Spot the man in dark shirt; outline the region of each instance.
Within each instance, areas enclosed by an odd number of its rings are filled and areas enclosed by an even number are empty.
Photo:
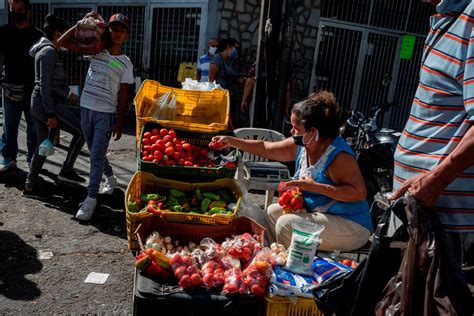
[[[34,83],[34,60],[29,54],[30,47],[40,39],[44,35],[41,31],[30,24],[28,19],[31,13],[31,4],[30,0],[8,0],[9,8],[12,20],[12,23],[0,27],[0,53],[4,58],[2,87],[3,89],[3,133],[0,145],[2,152],[3,161],[0,162],[0,172],[16,167],[16,159],[18,152],[18,132],[19,124],[23,111],[27,125],[27,162],[29,164],[36,147],[36,135],[34,127],[34,122],[30,113],[30,102],[31,94]]]

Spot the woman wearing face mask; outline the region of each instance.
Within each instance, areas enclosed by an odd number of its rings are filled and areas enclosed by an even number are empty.
[[[236,84],[242,81],[243,77],[235,71],[232,63],[238,56],[239,43],[233,38],[229,38],[227,39],[222,39],[219,44],[217,51],[210,63],[209,70],[209,82],[215,82],[225,89],[229,90],[230,98],[230,111],[231,119],[234,128],[242,127],[243,125],[238,123],[241,121],[239,116],[240,110],[240,98]]]
[[[270,233],[278,242],[288,247],[291,241],[292,229],[291,225],[293,221],[301,219],[324,225],[326,229],[321,233],[322,243],[317,249],[328,251],[338,250],[347,251],[359,248],[367,242],[372,229],[369,207],[366,201],[366,190],[363,178],[352,151],[345,141],[339,136],[339,115],[340,109],[333,94],[325,90],[311,95],[308,99],[294,105],[291,112],[292,136],[283,141],[273,142],[257,140],[245,140],[233,137],[223,136],[216,136],[214,140],[222,142],[225,147],[235,147],[244,151],[273,160],[286,162],[291,161],[296,161],[296,168],[294,180],[287,182],[288,186],[295,186],[302,189],[305,201],[304,209],[290,214],[285,214],[279,204],[273,204],[268,207],[267,212],[270,228]]]

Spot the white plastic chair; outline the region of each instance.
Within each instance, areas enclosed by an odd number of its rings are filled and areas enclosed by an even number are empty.
[[[247,190],[261,190],[266,191],[265,204],[265,210],[273,202],[274,192],[278,189],[279,179],[263,178],[252,178],[250,170],[252,167],[256,167],[273,170],[281,170],[281,174],[289,175],[289,171],[287,167],[279,162],[269,161],[263,157],[251,154],[247,152],[243,152],[242,159],[242,163],[239,163],[237,174],[237,179],[246,185]],[[234,130],[237,137],[243,139],[273,141],[277,141],[284,140],[286,137],[281,133],[273,130],[258,128],[242,128]]]

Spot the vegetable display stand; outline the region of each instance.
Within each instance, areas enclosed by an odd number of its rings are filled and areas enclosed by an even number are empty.
[[[237,215],[237,211],[239,207],[242,196],[242,192],[234,180],[230,179],[220,179],[213,182],[197,183],[188,183],[159,178],[149,173],[139,171],[134,174],[128,186],[125,195],[125,206],[127,233],[130,249],[137,250],[138,246],[137,240],[133,234],[138,225],[146,218],[151,217],[159,217],[159,215],[153,214],[146,211],[136,212],[130,212],[128,205],[128,201],[133,201],[138,198],[143,194],[154,193],[165,194],[171,189],[177,189],[185,193],[196,190],[198,188],[203,192],[207,190],[211,191],[223,189],[231,193],[235,201],[235,206],[233,214],[229,215],[219,214],[209,215],[180,212],[163,211],[161,215],[168,221],[173,222],[191,222],[196,224],[219,225],[229,224]]]
[[[235,235],[240,235],[246,233],[257,236],[258,241],[263,244],[264,240],[264,236],[266,229],[248,217],[238,217],[228,225],[198,225],[191,223],[181,223],[169,222],[160,217],[148,217],[143,220],[135,231],[137,241],[139,237],[141,241],[145,241],[147,236],[153,231],[157,231],[162,236],[170,236],[174,240],[193,242],[199,244],[201,240],[207,237],[211,238],[218,243],[222,243],[227,238],[229,238]]]
[[[214,132],[227,129],[229,117],[230,104],[228,91],[218,89],[211,91],[195,91],[169,87],[161,85],[159,82],[151,80],[145,80],[142,84],[134,100],[136,115],[137,142],[138,142],[142,127],[146,121],[154,121],[153,118],[148,117],[148,112],[157,99],[169,92],[176,96],[176,113],[175,120],[171,121],[167,120],[161,122],[175,128],[182,128],[194,131]]]
[[[320,311],[318,309],[314,299],[306,298],[297,298],[296,303],[287,298],[282,297],[278,296],[270,297],[266,296],[265,299],[265,315],[268,316],[324,316],[324,314]]]
[[[162,315],[191,316],[237,316],[243,315],[248,316],[259,315],[263,305],[263,299],[257,297],[252,295],[243,295],[232,297],[228,297],[216,292],[210,292],[203,288],[185,292],[179,289],[176,285],[164,284],[146,275],[139,272],[135,269],[133,308],[133,315],[152,315],[157,314]]]
[[[152,131],[154,129],[171,128],[168,124],[152,122],[146,122],[143,126],[137,151],[137,166],[138,170],[153,173],[157,175],[161,178],[165,178],[189,182],[206,181],[212,181],[213,179],[228,178],[234,178],[237,168],[230,168],[225,166],[207,167],[203,167],[171,165],[161,165],[157,163],[143,160],[140,156],[140,150],[142,146],[142,142],[144,133]],[[213,137],[219,135],[235,136],[234,132],[226,130],[211,132],[206,132],[202,131],[198,132],[177,128],[175,128],[176,136],[192,145],[207,148]],[[233,156],[239,156],[238,150],[232,149]]]

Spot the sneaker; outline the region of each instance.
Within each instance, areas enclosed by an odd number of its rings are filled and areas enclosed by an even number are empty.
[[[48,193],[44,190],[37,186],[32,188],[25,186],[25,188],[22,193],[22,196],[35,199],[44,200],[48,198]]]
[[[106,184],[104,188],[102,189],[100,193],[109,195],[113,194],[114,191],[117,185],[117,178],[113,175],[106,178]]]
[[[4,159],[0,165],[0,172],[2,172],[16,168],[16,161],[8,159]]]
[[[78,175],[76,171],[75,170],[65,171],[61,170],[58,176],[57,175],[57,180],[60,181],[70,183],[78,184],[85,183],[86,181],[86,179]]]
[[[97,200],[93,198],[87,197],[81,204],[80,202],[80,207],[78,211],[75,216],[76,219],[84,221],[90,220],[94,213],[97,204]]]

